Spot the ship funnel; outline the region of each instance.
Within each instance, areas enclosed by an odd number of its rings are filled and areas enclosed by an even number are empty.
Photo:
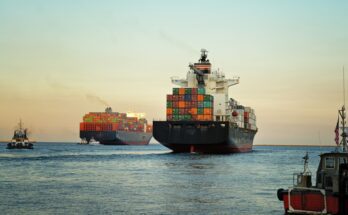
[[[112,108],[111,107],[107,107],[105,110],[106,113],[112,113]]]

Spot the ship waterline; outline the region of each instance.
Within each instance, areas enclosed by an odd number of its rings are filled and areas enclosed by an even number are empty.
[[[212,121],[208,122],[181,122],[153,121],[154,128],[153,137],[163,145],[177,153],[178,152],[188,152],[211,153],[235,153],[248,152],[252,151],[253,141],[256,131],[236,127],[228,122],[216,122]]]
[[[83,138],[81,137],[88,139],[94,138],[95,140],[100,142],[100,144],[109,145],[145,145],[149,144],[150,140],[152,137],[152,133],[144,132],[121,131],[120,131],[80,131],[80,137]]]

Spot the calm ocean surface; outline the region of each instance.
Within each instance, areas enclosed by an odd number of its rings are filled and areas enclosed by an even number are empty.
[[[268,214],[283,214],[282,203],[276,197],[277,188],[286,188],[292,184],[292,174],[303,170],[303,157],[308,150],[310,161],[310,170],[315,174],[319,159],[318,154],[332,150],[334,148],[322,147],[282,147],[256,146],[251,153],[223,155],[173,154],[167,149],[160,145],[138,146],[123,146],[79,145],[71,143],[36,143],[33,150],[6,150],[6,144],[1,143],[0,148],[0,214]]]

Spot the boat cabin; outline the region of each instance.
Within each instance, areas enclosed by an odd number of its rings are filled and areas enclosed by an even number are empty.
[[[331,153],[325,153],[319,156],[321,157],[317,172],[316,188],[323,189],[336,193],[339,193],[341,186],[344,185],[344,193],[348,194],[347,184],[348,178],[348,153],[333,152]]]

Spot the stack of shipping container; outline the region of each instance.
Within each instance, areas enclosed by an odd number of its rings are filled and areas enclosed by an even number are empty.
[[[148,125],[146,119],[142,118],[138,119],[137,117],[127,117],[127,113],[122,113],[114,112],[110,113],[106,112],[90,112],[83,117],[83,122],[80,123],[80,131],[116,131],[121,130],[125,131],[148,132],[152,132],[152,126]]]
[[[236,123],[240,128],[244,128],[253,130],[257,130],[256,123],[256,117],[255,113],[253,109],[249,107],[246,107],[239,105],[232,111],[232,122]]]
[[[173,92],[172,95],[167,95],[167,120],[170,121],[213,121],[213,105],[214,100],[212,95],[205,94],[205,88],[173,88]]]

